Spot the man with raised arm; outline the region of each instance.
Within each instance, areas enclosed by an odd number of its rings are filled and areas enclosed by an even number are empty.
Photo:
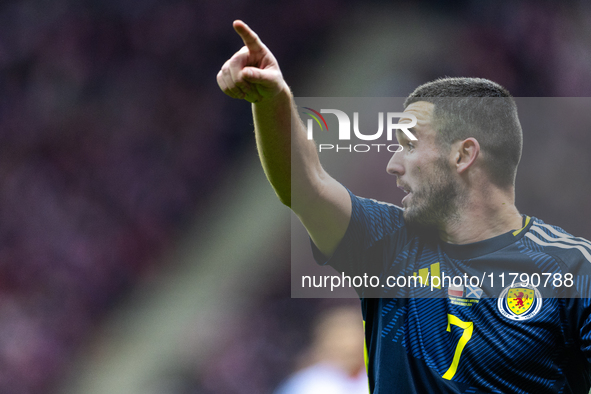
[[[477,78],[443,78],[420,86],[406,99],[401,123],[410,123],[413,115],[418,123],[410,130],[417,139],[413,140],[398,130],[396,136],[404,150],[393,155],[386,168],[406,194],[400,207],[355,196],[322,169],[314,143],[308,140],[290,91],[271,52],[245,23],[235,20],[234,27],[246,45],[224,64],[217,77],[221,89],[230,96],[252,102],[257,145],[263,168],[281,201],[293,210],[309,232],[316,260],[350,276],[373,273],[388,287],[357,289],[361,299],[368,357],[367,366],[371,394],[418,393],[588,393],[591,385],[591,326],[588,279],[591,269],[591,244],[541,220],[520,214],[515,206],[515,176],[521,154],[522,134],[514,100],[506,90],[494,82]],[[421,286],[393,286],[386,278],[420,278]],[[509,272],[525,273],[528,280],[510,280]]]

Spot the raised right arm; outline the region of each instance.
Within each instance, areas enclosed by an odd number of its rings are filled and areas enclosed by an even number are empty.
[[[241,21],[234,21],[234,28],[246,44],[224,64],[217,77],[220,88],[231,97],[247,100],[252,103],[252,107],[258,153],[265,173],[281,202],[290,207],[303,223],[316,246],[326,256],[332,255],[346,231],[351,215],[351,201],[346,189],[329,175],[321,166],[314,142],[307,139],[305,128],[299,116],[290,90],[283,78],[278,64],[273,55],[254,32]]]

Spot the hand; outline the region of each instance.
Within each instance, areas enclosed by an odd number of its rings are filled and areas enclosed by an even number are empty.
[[[260,102],[274,97],[286,87],[285,83],[277,62],[273,55],[260,39],[256,33],[240,20],[236,20],[233,24],[234,29],[241,37],[245,45],[229,59],[225,62],[217,76],[217,82],[223,92],[234,98],[245,99],[252,103]]]

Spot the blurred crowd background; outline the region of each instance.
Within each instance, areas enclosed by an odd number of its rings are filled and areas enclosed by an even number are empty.
[[[583,1],[447,1],[365,2],[363,6],[348,0],[311,1],[117,0],[4,0],[0,6],[0,394],[42,394],[59,392],[75,363],[83,363],[85,344],[95,341],[111,314],[140,284],[152,281],[176,264],[166,257],[193,228],[207,229],[204,217],[219,186],[240,175],[241,157],[256,159],[249,104],[225,97],[214,80],[221,65],[243,44],[230,25],[234,19],[244,19],[272,50],[296,95],[325,95],[312,80],[314,75],[331,74],[329,54],[339,50],[354,63],[360,61],[338,37],[343,31],[350,35],[375,27],[369,15],[396,15],[407,22],[398,35],[428,36],[439,44],[431,59],[420,46],[404,48],[379,47],[379,51],[404,51],[404,75],[394,66],[369,90],[337,91],[342,95],[381,95],[406,96],[416,85],[441,76],[475,76],[489,78],[507,87],[514,96],[582,97],[591,95],[591,4]],[[335,306],[357,304],[356,300],[289,299],[289,220],[269,243],[282,243],[272,260],[260,263],[280,267],[280,273],[260,291],[249,297],[241,315],[227,318],[233,329],[219,332],[226,345],[208,354],[204,363],[173,367],[174,382],[157,392],[177,394],[269,394],[302,363],[302,352],[311,342],[313,321]],[[521,210],[547,219],[561,215],[561,227],[589,239],[589,203],[567,219],[561,210],[588,199],[590,188],[585,184],[565,185],[554,201],[558,213],[547,212],[543,191],[568,180],[566,164],[583,168],[583,174],[589,175],[590,130],[560,130],[551,143],[562,162],[547,166],[548,182],[540,185],[518,184],[527,192],[517,195]],[[520,173],[521,180],[541,179],[534,165]],[[561,151],[562,143],[575,141],[574,151]],[[195,300],[196,308],[203,303],[215,303],[215,299]],[[372,58],[361,59],[370,66]]]

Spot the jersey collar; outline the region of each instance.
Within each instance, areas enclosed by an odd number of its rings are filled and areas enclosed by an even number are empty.
[[[512,230],[506,233],[482,241],[466,244],[452,244],[441,241],[439,243],[443,251],[451,258],[463,260],[473,258],[491,253],[501,249],[514,243],[523,237],[529,230],[533,222],[532,218],[526,215],[522,215],[522,228],[517,230]]]

